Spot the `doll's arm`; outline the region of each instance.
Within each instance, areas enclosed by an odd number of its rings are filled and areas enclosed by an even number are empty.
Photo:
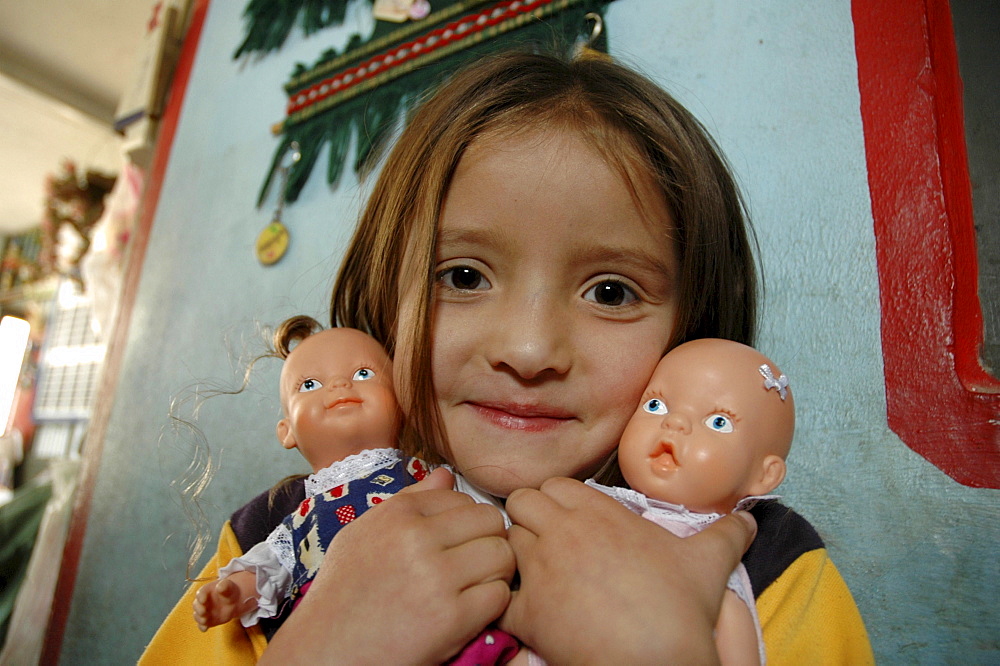
[[[760,653],[757,632],[750,610],[734,591],[727,589],[724,596],[715,632],[715,640],[721,664],[725,666],[740,665],[760,666]]]
[[[193,606],[195,620],[202,631],[237,618],[258,607],[259,596],[256,586],[256,573],[249,571],[239,571],[219,580],[207,583],[198,590]]]

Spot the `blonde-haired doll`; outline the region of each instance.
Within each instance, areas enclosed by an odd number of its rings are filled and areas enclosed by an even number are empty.
[[[400,413],[392,383],[392,363],[380,344],[364,332],[347,328],[320,329],[318,322],[300,315],[284,322],[275,333],[275,354],[285,359],[280,378],[280,393],[284,417],[277,422],[276,435],[283,447],[298,450],[314,471],[305,481],[306,498],[267,538],[220,570],[218,579],[201,586],[194,600],[194,617],[202,631],[239,617],[244,627],[277,615],[286,599],[297,605],[306,593],[323,560],[327,549],[339,530],[368,509],[428,475],[427,464],[394,448],[399,429]],[[465,649],[515,654],[517,643],[503,632],[492,631]],[[468,486],[460,476],[455,477],[455,486],[478,501],[495,505],[495,501]]]

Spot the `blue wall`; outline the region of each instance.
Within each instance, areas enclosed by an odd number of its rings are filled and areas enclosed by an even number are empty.
[[[962,487],[908,449],[888,428],[882,367],[878,281],[849,1],[616,0],[606,13],[613,55],[651,75],[688,105],[718,139],[746,192],[758,232],[767,287],[761,347],[795,380],[800,417],[783,496],[819,528],[862,610],[880,663],[999,662],[998,491]],[[330,29],[306,38],[296,33],[280,52],[258,60],[232,61],[231,54],[242,37],[243,0],[216,0],[210,5],[155,219],[100,469],[63,652],[64,663],[133,662],[183,589],[189,523],[169,482],[182,475],[192,456],[187,437],[169,431],[170,398],[195,383],[236,384],[246,357],[263,349],[258,327],[303,311],[325,320],[333,275],[365,194],[350,172],[331,191],[319,170],[284,217],[293,238],[288,255],[273,268],[260,267],[252,252],[255,237],[268,221],[274,198],[260,211],[253,204],[276,143],[268,128],[285,115],[283,85],[296,61],[311,63],[329,45],[343,46],[349,29]],[[232,510],[285,474],[306,470],[302,459],[276,444],[276,363],[258,372],[251,390],[237,397],[216,397],[205,403],[199,421],[220,467],[207,493],[212,537]],[[370,30],[365,3],[357,3],[350,25]]]

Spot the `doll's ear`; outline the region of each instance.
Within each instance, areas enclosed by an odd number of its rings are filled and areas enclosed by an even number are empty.
[[[758,481],[752,485],[749,495],[763,495],[768,494],[780,485],[784,478],[786,473],[786,462],[779,456],[771,454],[765,457],[761,465],[761,475]]]
[[[278,423],[276,429],[277,438],[284,448],[289,449],[297,448],[297,443],[287,418],[283,418]]]

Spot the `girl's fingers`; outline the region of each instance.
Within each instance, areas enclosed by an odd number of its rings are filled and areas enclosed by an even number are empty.
[[[410,493],[436,489],[453,489],[454,485],[454,479],[453,475],[449,470],[442,467],[438,467],[431,472],[427,477],[415,484],[402,489],[399,494],[406,494]]]
[[[436,536],[438,544],[443,548],[451,548],[479,538],[488,537],[505,537],[506,533],[503,516],[496,507],[485,504],[473,503],[455,507],[426,517],[428,527]]]
[[[475,505],[475,501],[467,495],[448,489],[430,489],[416,492],[401,492],[389,498],[377,508],[382,509],[391,505],[403,513],[415,513],[425,517],[433,516],[459,507]],[[409,488],[416,488],[418,484]]]
[[[687,538],[686,543],[695,551],[692,557],[699,562],[706,576],[721,580],[726,580],[751,544],[756,535],[756,522],[748,512],[741,511],[719,519],[700,532]]]
[[[443,554],[443,561],[454,577],[455,584],[458,590],[465,591],[475,586],[499,580],[508,585],[512,579],[516,568],[514,553],[506,538],[493,536],[473,540],[447,550]]]
[[[459,610],[468,620],[468,625],[473,630],[466,642],[472,638],[479,630],[502,615],[508,606],[512,594],[508,582],[501,580],[494,580],[466,588],[458,597]]]
[[[526,553],[534,544],[537,539],[537,535],[521,525],[515,524],[508,529],[507,539],[513,550],[516,556],[522,553]]]
[[[548,527],[556,525],[565,519],[567,510],[582,510],[594,512],[625,510],[614,499],[573,479],[557,477],[545,481],[539,490],[529,489],[521,489],[511,493],[506,503],[506,509],[512,521],[536,533],[542,532]]]
[[[539,490],[526,488],[516,490],[507,497],[505,508],[512,522],[537,533],[541,527],[557,519],[564,509],[551,497]]]

